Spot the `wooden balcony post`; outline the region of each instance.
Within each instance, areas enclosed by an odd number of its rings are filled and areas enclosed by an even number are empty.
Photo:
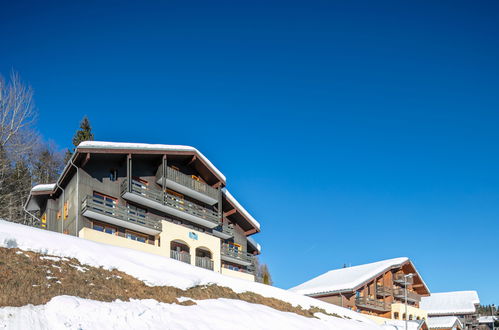
[[[166,196],[166,188],[167,170],[167,155],[165,154],[163,155],[162,164],[162,177],[163,203],[165,202]]]
[[[127,186],[127,191],[131,192],[132,190],[132,156],[133,155],[129,154],[127,156],[127,181],[128,179]]]

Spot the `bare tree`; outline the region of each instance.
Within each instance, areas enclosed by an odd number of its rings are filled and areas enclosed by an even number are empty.
[[[25,222],[26,217],[22,210],[23,204],[31,186],[31,163],[34,150],[38,137],[32,126],[36,118],[36,110],[33,98],[33,91],[31,87],[22,83],[19,74],[12,72],[8,83],[0,74],[0,216],[16,222]]]
[[[26,138],[31,138],[32,134],[25,133],[31,133],[29,129],[36,119],[36,112],[33,97],[33,91],[31,87],[23,84],[18,73],[12,72],[10,77],[10,81],[6,82],[4,78],[0,75],[0,147],[6,148],[10,145],[22,143],[27,147]]]

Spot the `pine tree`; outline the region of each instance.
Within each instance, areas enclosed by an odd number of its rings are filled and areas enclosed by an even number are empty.
[[[73,137],[72,142],[74,146],[73,151],[67,149],[64,160],[64,163],[67,163],[71,157],[75,149],[81,142],[86,141],[93,141],[94,139],[90,122],[87,116],[85,116],[80,123],[80,129],[78,130],[77,131]]]

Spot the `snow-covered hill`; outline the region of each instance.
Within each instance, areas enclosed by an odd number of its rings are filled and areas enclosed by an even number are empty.
[[[214,284],[230,288],[238,293],[247,291],[274,298],[305,308],[318,307],[338,317],[317,313],[315,318],[309,318],[293,313],[280,311],[266,306],[243,301],[223,298],[217,299],[195,300],[195,305],[190,306],[162,303],[150,299],[142,300],[103,302],[68,296],[57,296],[44,305],[0,308],[0,328],[17,329],[114,329],[135,328],[150,329],[328,329],[380,329],[375,323],[355,312],[274,287],[232,278],[210,271],[170,259],[133,250],[106,245],[70,236],[29,227],[0,220],[0,248],[17,248],[53,256],[75,258],[82,264],[109,269],[116,269],[132,276],[151,286],[171,286],[186,290],[193,286]]]

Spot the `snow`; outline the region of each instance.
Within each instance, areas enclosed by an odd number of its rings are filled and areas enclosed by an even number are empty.
[[[275,287],[226,276],[171,259],[130,249],[122,248],[85,240],[80,238],[0,220],[0,246],[5,247],[37,252],[53,256],[61,257],[76,258],[80,263],[111,270],[116,269],[122,271],[143,281],[149,286],[173,286],[181,289],[185,289],[198,285],[216,284],[230,288],[237,292],[251,291],[266,297],[271,297],[307,308],[314,306],[322,308],[329,313],[334,313],[354,320],[346,320],[337,318],[331,319],[327,315],[327,324],[337,323],[337,327],[348,329],[347,324],[355,324],[356,328],[377,329],[376,324],[360,314],[347,309]],[[226,314],[230,316],[233,312],[231,304],[235,304],[232,300],[230,304],[224,304],[226,311],[218,314]],[[238,325],[244,324],[251,328],[257,318],[245,322],[237,320]],[[236,301],[244,310],[250,310],[249,306]],[[236,317],[244,319],[246,313],[239,313]],[[83,301],[77,300],[75,307],[79,304],[84,305]],[[172,312],[177,306],[167,308]],[[189,313],[190,317],[195,318],[195,313]],[[27,309],[18,313],[29,313]],[[116,307],[108,306],[103,308],[111,309]],[[202,301],[199,306],[207,306]],[[75,313],[75,315],[84,315],[84,313]],[[79,322],[76,320],[71,320],[67,322]],[[257,309],[265,308],[258,305]],[[293,328],[292,321],[289,328]]]
[[[226,197],[235,207],[241,213],[258,229],[260,229],[260,224],[257,220],[253,218],[249,212],[240,204],[226,188],[223,188],[222,191],[223,193]]]
[[[253,304],[238,300],[220,299],[205,300],[197,301],[197,305],[189,306],[161,303],[154,300],[133,300],[129,302],[116,301],[111,303],[94,301],[70,296],[59,296],[54,298],[45,305],[38,306],[10,307],[0,309],[0,328],[25,329],[155,329],[229,329],[233,328],[244,329],[330,329],[359,330],[371,328],[366,324],[354,321],[328,317],[322,319],[306,318],[293,313],[281,312],[266,306]]]
[[[261,245],[254,240],[253,237],[247,237],[247,241],[254,247],[255,247],[258,252],[261,253]]]
[[[308,295],[346,291],[350,291],[354,290],[363,283],[392,268],[397,267],[410,260],[406,257],[402,257],[366,264],[333,270],[330,271],[288,290],[293,292]]]
[[[205,164],[220,178],[225,182],[226,180],[225,176],[199,151],[195,148],[190,146],[176,145],[153,144],[139,143],[125,143],[115,142],[93,141],[84,141],[79,144],[77,149],[89,148],[87,149],[121,149],[144,150],[169,151],[184,151],[191,152],[195,153],[198,157],[202,159]]]
[[[453,292],[433,293],[430,296],[421,298],[420,308],[428,312],[429,315],[461,314],[466,314],[475,313],[475,304],[479,304],[480,302],[478,295],[476,291],[457,291]]]
[[[452,328],[455,324],[457,321],[459,325],[460,323],[461,329],[463,325],[460,320],[455,316],[445,316],[441,317],[429,317],[427,321],[427,324],[430,329],[434,329],[443,328],[448,329]]]
[[[494,316],[481,316],[478,318],[478,322],[483,324],[484,323],[492,323],[499,319],[498,317]]]
[[[405,321],[401,320],[387,319],[383,325],[382,323],[382,328],[386,330],[391,330],[389,329],[398,330],[405,330]],[[407,324],[407,329],[410,330],[418,330],[420,327],[420,322],[422,321],[416,321],[412,320],[414,321],[408,321]]]
[[[31,192],[39,192],[48,191],[52,191],[55,189],[56,185],[57,184],[53,183],[51,184],[43,184],[35,185],[31,190]]]

